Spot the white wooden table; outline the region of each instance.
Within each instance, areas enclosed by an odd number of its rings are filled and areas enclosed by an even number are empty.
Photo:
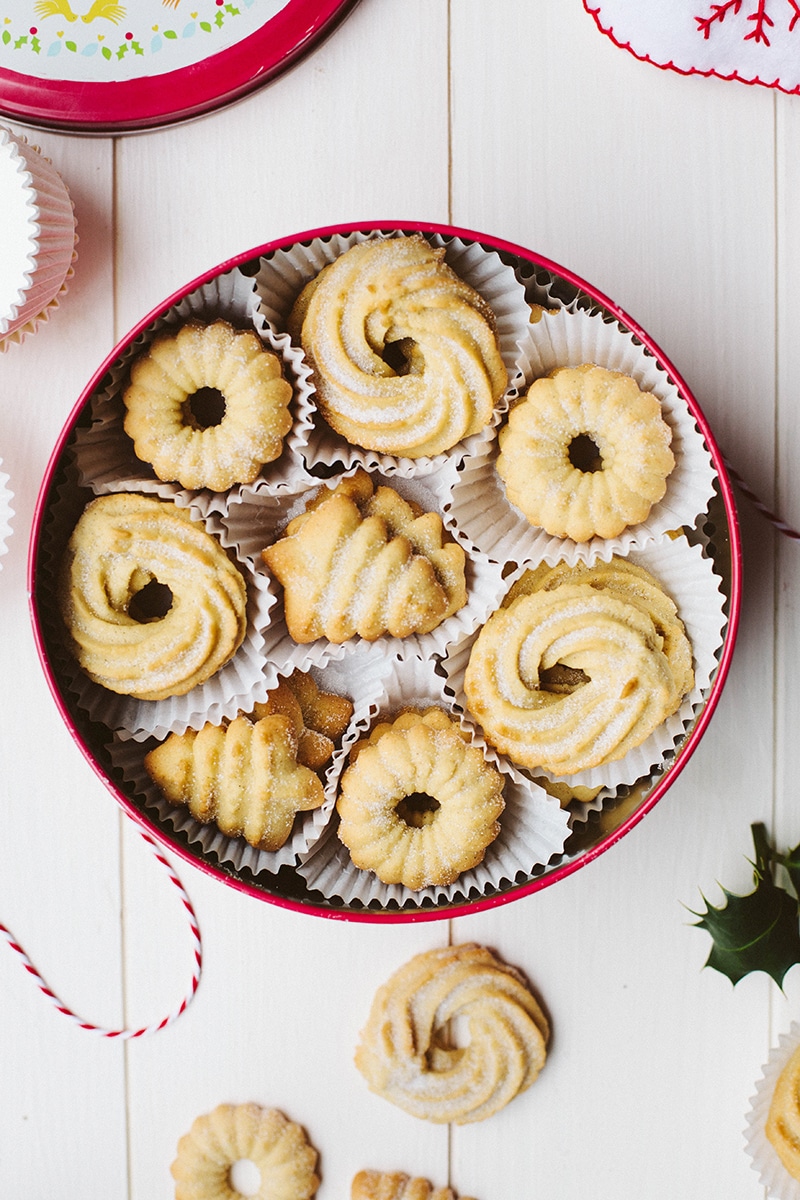
[[[49,695],[33,646],[26,597],[26,547],[38,485],[58,433],[81,390],[118,339],[166,296],[215,264],[272,238],[340,221],[446,221],[525,245],[594,283],[642,324],[686,378],[729,460],[789,519],[800,523],[800,338],[800,100],[758,88],[660,71],[623,53],[599,34],[578,0],[363,0],[335,35],[291,73],[237,105],[190,124],[134,136],[81,138],[18,127],[51,158],[72,191],[81,236],[75,280],[62,307],[39,333],[0,357],[0,457],[14,492],[13,534],[0,571],[0,763],[0,914],[65,1001],[94,1023],[144,1025],[168,1012],[191,976],[191,945],[182,908],[142,840],[73,745]],[[750,823],[761,819],[784,846],[800,840],[796,758],[800,657],[795,625],[800,589],[800,546],[782,538],[742,502],[746,586],[738,646],[729,680],[706,737],[673,788],[647,818],[607,854],[559,884],[511,905],[451,921],[383,927],[309,918],[239,894],[182,862],[178,869],[197,910],[206,950],[200,991],[184,1016],[160,1035],[125,1043],[99,1039],[71,1025],[40,997],[12,954],[0,945],[0,1194],[28,1198],[167,1200],[176,1143],[195,1116],[226,1100],[278,1106],[306,1127],[321,1156],[320,1200],[340,1200],[359,1168],[404,1169],[483,1200],[752,1200],[764,1194],[744,1153],[742,1131],[749,1098],[769,1047],[800,1013],[800,968],[790,971],[783,993],[763,974],[737,985],[702,967],[711,945],[686,908],[721,899],[716,880],[742,892],[750,889]],[[351,1060],[375,988],[411,954],[449,941],[482,941],[527,972],[552,1015],[553,1037],[548,1064],[535,1086],[489,1122],[453,1129],[422,1123],[370,1094]]]

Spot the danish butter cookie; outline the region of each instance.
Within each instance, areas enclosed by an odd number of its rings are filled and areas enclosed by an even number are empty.
[[[188,730],[182,734],[173,733],[145,756],[145,769],[169,802],[186,805],[199,822],[216,824],[228,836],[242,836],[257,849],[274,852],[287,842],[297,812],[319,808],[324,800],[323,786],[315,771],[297,761],[298,739],[292,718],[276,712],[253,723],[241,715],[227,725],[206,724],[200,731]]]
[[[692,649],[674,604],[648,572],[616,559],[598,567],[559,568],[536,575],[535,590],[517,589],[512,600],[490,617],[473,646],[463,681],[469,710],[481,726],[487,741],[517,764],[529,768],[541,767],[558,775],[568,775],[618,759],[643,742],[667,717],[674,713],[693,684]]]
[[[415,1116],[433,1122],[463,1124],[480,1121],[496,1113],[534,1082],[545,1063],[549,1024],[520,971],[497,958],[488,948],[466,943],[418,954],[396,972],[377,990],[355,1054],[355,1063],[371,1090]],[[453,1047],[446,1036],[447,1021],[461,1017],[467,1022],[469,1040],[464,1047]]]
[[[148,701],[183,695],[211,677],[233,656],[245,637],[247,592],[244,578],[215,539],[182,508],[162,500],[126,493],[101,496],[87,505],[70,538],[60,567],[59,604],[73,655],[90,679],[112,691]]]
[[[331,760],[336,742],[342,737],[352,717],[354,706],[348,698],[320,690],[312,675],[298,669],[269,692],[266,701],[255,704],[252,715],[255,719],[281,712],[292,720],[298,740],[298,762],[318,771]]]
[[[800,1046],[793,1052],[780,1074],[771,1101],[765,1127],[766,1136],[778,1155],[785,1168],[794,1179],[800,1180]]]
[[[465,556],[463,549],[445,536],[441,517],[403,499],[394,489],[382,485],[375,488],[369,475],[361,469],[352,477],[344,480],[332,491],[324,487],[301,514],[288,523],[283,537],[262,551],[263,559],[284,588],[285,617],[289,633],[297,643],[308,643],[322,637],[339,644],[356,635],[371,641],[387,633],[396,637],[429,632],[466,603]]]
[[[122,395],[125,407],[124,429],[133,441],[136,457],[150,464],[160,480],[179,482],[184,488],[224,491],[236,483],[251,483],[264,465],[281,456],[284,437],[291,428],[290,406],[292,387],[282,376],[279,358],[266,348],[253,330],[236,330],[226,321],[218,320],[208,325],[193,321],[174,331],[162,333],[132,364],[129,384]]]
[[[423,713],[408,711],[375,727],[368,738],[354,746],[351,763],[342,775],[337,808],[340,819],[338,833],[356,867],[373,871],[382,882],[416,890],[435,885],[445,886],[482,861],[487,848],[500,832],[499,817],[504,809],[503,778],[478,748],[469,744],[467,736],[441,709],[433,708]]]
[[[507,387],[507,372],[497,344],[495,317],[486,301],[444,262],[445,250],[432,247],[421,235],[367,241],[352,246],[309,283],[298,298],[288,324],[291,334],[300,341],[312,366],[318,406],[328,424],[353,444],[383,453],[414,458],[439,454],[489,424],[495,404]]]
[[[428,1180],[418,1177],[412,1178],[403,1172],[380,1172],[373,1170],[365,1170],[358,1173],[352,1181],[351,1190],[351,1200],[459,1200],[450,1187],[434,1187]],[[460,1200],[472,1200],[468,1196]]]
[[[676,464],[671,448],[672,430],[662,416],[660,403],[652,393],[641,391],[632,377],[591,364],[559,369],[533,383],[525,399],[515,406],[499,436],[500,452],[495,466],[510,500],[532,524],[557,537],[583,542],[596,537],[614,538],[630,526],[643,522],[666,491],[666,480]]]
[[[240,1160],[250,1160],[260,1171],[260,1185],[254,1195],[257,1200],[310,1200],[316,1194],[320,1181],[315,1171],[318,1155],[310,1144],[301,1126],[291,1121],[280,1111],[249,1103],[240,1105],[222,1104],[210,1113],[196,1118],[189,1132],[180,1138],[171,1172],[176,1183],[175,1200],[240,1200],[241,1193],[233,1189],[230,1178],[231,1168]]]

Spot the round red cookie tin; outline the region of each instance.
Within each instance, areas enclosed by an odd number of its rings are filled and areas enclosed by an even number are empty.
[[[41,487],[31,534],[28,571],[32,623],[41,663],[57,706],[79,749],[126,813],[173,852],[241,892],[291,909],[336,919],[395,922],[448,918],[506,903],[557,883],[609,849],[653,808],[677,777],[707,729],[728,672],[738,627],[741,587],[741,545],[731,485],[708,423],[683,381],[646,332],[603,294],[570,271],[524,248],[484,234],[443,225],[380,222],[308,231],[247,250],[188,284],[147,316],[119,343],[86,386],[57,441]],[[585,795],[558,791],[564,781],[521,770],[484,745],[505,780],[506,808],[484,862],[446,887],[430,886],[413,895],[398,886],[370,886],[371,872],[354,868],[336,835],[336,778],[352,745],[380,712],[431,699],[469,730],[471,717],[461,697],[459,671],[479,628],[523,570],[543,562],[610,561],[612,553],[648,565],[675,601],[694,646],[694,690],[659,732],[660,741],[625,755],[618,770],[569,776],[569,786],[586,785]],[[445,250],[449,264],[480,291],[493,307],[511,385],[491,428],[440,462],[370,456],[344,443],[331,449],[327,427],[315,431],[313,389],[303,356],[280,325],[302,283],[357,240],[418,234]],[[248,619],[256,628],[246,641],[251,677],[189,698],[190,704],[131,718],[121,697],[85,680],[65,649],[56,596],[58,561],[77,516],[94,496],[121,491],[148,493],[191,506],[193,513],[238,561],[249,581]],[[492,454],[504,406],[553,364],[592,362],[650,377],[678,440],[677,499],[641,541],[618,541],[586,560],[586,545],[555,549],[534,530],[520,534],[495,478]],[[257,550],[277,535],[289,509],[333,477],[350,477],[361,466],[398,490],[433,496],[448,534],[466,549],[470,595],[466,606],[430,636],[298,647],[281,627],[283,601]],[[238,324],[251,322],[282,358],[295,387],[295,425],[280,460],[253,486],[180,496],[135,459],[121,430],[122,393],[131,359],[164,326],[216,314]],[[290,839],[274,854],[256,850],[167,803],[143,771],[144,752],[172,732],[225,722],[257,700],[297,667],[312,672],[322,690],[348,694],[356,710],[326,776],[326,805],[298,816]],[[598,353],[560,348],[562,338],[588,339]]]
[[[0,5],[0,114],[36,126],[76,133],[99,134],[146,130],[199,116],[244,97],[288,69],[333,31],[358,0],[173,0],[17,0],[13,5]]]

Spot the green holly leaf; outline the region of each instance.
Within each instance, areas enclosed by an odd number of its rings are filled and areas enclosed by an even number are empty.
[[[753,825],[752,830],[755,849],[754,874],[755,890],[741,897],[722,888],[726,903],[718,907],[710,905],[704,895],[705,913],[692,913],[701,919],[694,924],[710,933],[714,944],[705,965],[725,974],[734,984],[751,972],[762,971],[770,975],[780,987],[789,968],[800,961],[800,924],[797,898],[775,883],[772,874],[772,861],[782,861],[770,847],[763,825]],[[795,861],[800,870],[800,853]],[[793,851],[788,856],[794,865]]]
[[[774,855],[774,861],[779,862],[786,870],[792,885],[796,894],[800,897],[800,844],[782,855]]]

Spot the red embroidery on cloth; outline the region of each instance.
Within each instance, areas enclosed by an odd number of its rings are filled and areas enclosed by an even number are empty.
[[[757,0],[756,10],[747,15],[746,20],[752,23],[752,28],[742,36],[744,41],[752,40],[769,48],[770,42],[767,30],[774,27],[774,21],[767,11],[768,0]],[[712,4],[710,14],[704,17],[696,16],[698,31],[703,34],[704,39],[708,40],[714,23],[722,24],[729,13],[736,15],[740,12],[743,0],[722,0],[721,3]],[[791,32],[800,18],[800,5],[797,0],[787,0],[792,13],[787,29]]]

